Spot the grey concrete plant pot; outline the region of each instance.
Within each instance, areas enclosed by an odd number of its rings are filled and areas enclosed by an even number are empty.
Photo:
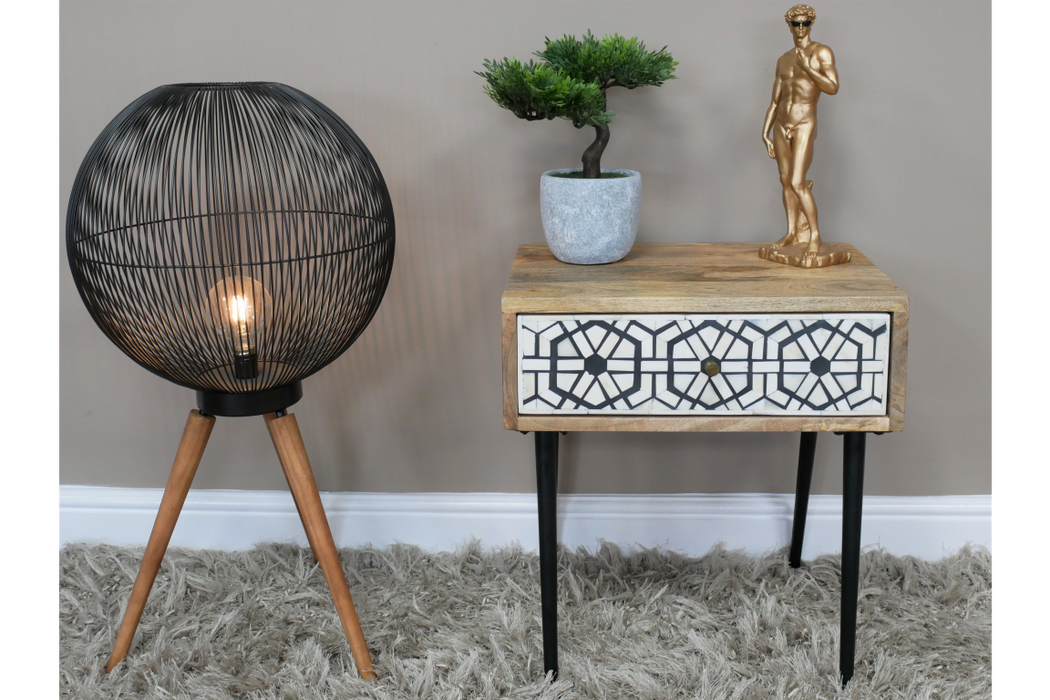
[[[615,262],[625,257],[633,245],[637,233],[641,186],[640,173],[630,170],[602,170],[603,178],[591,179],[557,177],[559,173],[579,172],[579,168],[546,171],[541,177],[540,193],[542,221],[548,246],[555,257],[562,262],[577,264],[599,264]],[[625,177],[604,178],[604,173],[624,173]]]

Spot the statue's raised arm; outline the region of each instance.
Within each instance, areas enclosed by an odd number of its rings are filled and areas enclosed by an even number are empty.
[[[838,75],[835,67],[833,51],[829,47],[811,41],[813,47],[812,54],[807,56],[806,52],[803,48],[796,46],[795,50],[796,60],[799,65],[817,85],[822,92],[832,95],[838,93]]]

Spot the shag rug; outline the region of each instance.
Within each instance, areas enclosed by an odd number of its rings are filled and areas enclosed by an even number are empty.
[[[785,549],[756,558],[718,548],[700,559],[660,550],[624,550],[606,543],[596,552],[561,550],[559,580],[560,677],[554,681],[543,676],[537,556],[515,547],[489,550],[474,542],[453,553],[429,553],[407,545],[341,550],[342,561],[379,677],[374,684],[359,678],[321,571],[308,550],[292,545],[267,545],[245,552],[169,550],[128,656],[109,676],[103,671],[140,562],[142,549],[69,546],[60,551],[60,673],[63,698],[319,699],[324,698],[523,698],[573,700],[580,698],[695,698],[727,700],[866,698],[920,700],[991,697],[991,555],[984,549],[968,549],[935,563],[868,550],[863,556],[856,677],[844,691],[838,681],[839,558],[824,556],[791,570]]]

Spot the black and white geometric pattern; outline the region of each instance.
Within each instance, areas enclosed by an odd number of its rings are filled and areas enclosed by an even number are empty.
[[[645,414],[802,415],[821,414],[884,415],[889,341],[889,314],[751,315],[595,315],[518,315],[519,414]]]

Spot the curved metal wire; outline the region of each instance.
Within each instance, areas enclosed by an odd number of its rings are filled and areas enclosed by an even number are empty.
[[[160,86],[129,105],[99,134],[80,167],[69,200],[66,227],[67,256],[77,288],[96,324],[124,353],[149,370],[176,383],[200,391],[235,393],[262,391],[297,382],[333,361],[353,343],[375,314],[389,280],[393,261],[395,233],[391,199],[376,162],[351,129],[324,105],[296,89],[278,83],[211,83]],[[243,369],[250,355],[253,369]]]

